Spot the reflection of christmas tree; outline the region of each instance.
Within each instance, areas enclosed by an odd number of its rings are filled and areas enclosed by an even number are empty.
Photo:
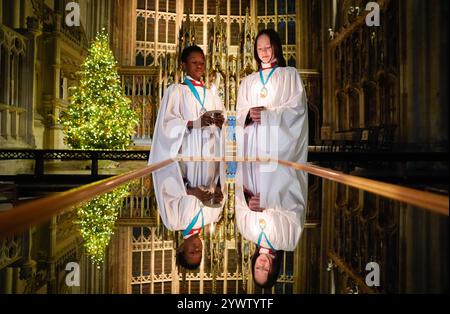
[[[69,106],[60,119],[66,134],[66,143],[71,147],[77,149],[124,149],[132,143],[132,136],[138,121],[136,113],[131,109],[130,101],[123,93],[118,74],[116,62],[112,52],[109,47],[109,38],[103,31],[97,37],[90,47],[87,57],[81,68],[80,74],[81,78],[79,86],[73,88],[74,92]]]
[[[125,185],[120,187],[113,191],[95,198],[77,209],[77,224],[84,242],[84,247],[92,262],[98,266],[102,264],[104,260],[106,250],[111,238],[119,213],[119,209],[123,204],[122,200],[129,195],[129,186]]]

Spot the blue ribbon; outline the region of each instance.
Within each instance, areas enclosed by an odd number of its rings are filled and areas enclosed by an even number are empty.
[[[278,67],[278,65],[276,65],[271,71],[268,76],[266,81],[264,81],[263,73],[262,68],[262,66],[259,71],[260,73],[260,78],[261,82],[265,88],[266,83],[267,84],[274,72]]]
[[[185,79],[184,83],[187,85],[193,94],[194,96],[200,104],[203,110],[206,110],[204,106],[206,97],[206,88],[204,85],[203,88],[204,93],[203,98],[203,102],[200,98],[200,96],[197,90],[189,79]]]
[[[261,242],[263,235],[265,239],[269,246],[272,251],[276,251],[274,247],[273,247],[266,234],[263,229],[263,231],[260,234],[258,240],[258,247],[261,247]]]
[[[197,222],[200,215],[201,213],[202,217],[202,230],[204,227],[204,222],[203,207],[200,207],[200,210],[193,219],[187,228],[183,232],[183,237],[187,236],[189,233],[193,228]]]

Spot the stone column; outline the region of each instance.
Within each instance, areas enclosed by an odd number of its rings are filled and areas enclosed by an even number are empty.
[[[20,27],[21,29],[25,29],[27,25],[26,24],[26,0],[20,0]],[[15,0],[17,1],[19,0]]]
[[[9,267],[8,267],[4,269],[4,280],[3,280],[1,289],[3,292],[3,294],[12,294],[13,292],[13,268]]]
[[[37,62],[37,38],[42,34],[38,19],[30,16],[27,20],[28,37],[27,52],[26,50],[28,63],[26,71],[28,73],[22,77],[24,89],[29,92],[23,94],[22,99],[23,103],[22,106],[26,106],[26,113],[24,118],[26,122],[24,128],[24,134],[26,142],[32,147],[36,146],[34,127],[35,112],[38,105],[37,102],[38,97],[37,95],[37,91],[36,70],[35,65]]]
[[[131,264],[132,254],[131,240],[132,234],[132,227],[120,226],[114,234],[112,238],[111,243],[107,252],[107,271],[105,292],[115,294],[127,294],[131,293],[131,286],[132,262]]]
[[[417,149],[437,150],[431,145],[441,142],[448,142],[448,91],[444,82],[448,82],[448,56],[449,50],[447,37],[448,31],[448,2],[440,1],[423,2],[419,0],[399,1],[400,45],[400,142],[412,144],[419,144]],[[448,219],[403,204],[401,207],[399,232],[402,242],[399,249],[400,281],[400,293],[440,293],[448,291]]]
[[[336,184],[328,180],[322,179],[322,198],[323,202],[322,207],[322,212],[320,234],[321,247],[319,257],[319,293],[326,294],[330,293],[332,288],[330,286],[330,274],[327,269],[329,259],[328,254],[332,247],[333,233],[333,207],[335,203],[336,193]]]
[[[11,97],[11,93],[10,89],[11,85],[10,83],[11,77],[10,75],[11,71],[11,52],[9,49],[5,49],[6,55],[3,57],[5,61],[5,66],[4,70],[6,74],[5,76],[5,80],[3,81],[4,95],[4,101],[6,105],[11,105],[12,100]]]
[[[20,269],[19,267],[15,267],[14,269],[13,267],[13,280],[12,278],[13,284],[12,294],[23,294],[23,284],[20,279]]]
[[[63,138],[62,129],[57,120],[61,109],[59,104],[60,90],[59,91],[60,80],[61,62],[60,57],[61,51],[60,32],[61,20],[62,16],[60,14],[56,14],[55,21],[55,29],[52,34],[49,35],[49,41],[48,48],[49,54],[48,65],[48,74],[49,84],[44,96],[45,102],[44,104],[46,113],[52,115],[52,119],[46,126],[46,134],[44,146],[48,149],[53,149],[62,148],[63,144]]]
[[[437,1],[428,2],[414,0],[400,3],[400,74],[401,78],[400,83],[401,106],[400,111],[400,141],[410,143],[432,144],[438,142],[448,142],[448,102],[449,94],[445,83],[448,79],[448,42],[444,34],[448,34],[448,20],[445,15],[448,11],[448,3]]]
[[[21,28],[20,27],[20,0],[17,0],[13,1],[13,13],[12,11],[13,21],[12,28],[15,29]]]
[[[3,24],[3,0],[0,0],[0,24]]]
[[[329,78],[327,79],[323,79],[323,86],[322,88],[323,98],[322,104],[323,108],[322,113],[323,121],[321,131],[321,139],[330,139],[333,126],[333,97],[332,82],[334,75],[332,66],[332,59],[333,57],[332,52],[329,48],[329,44],[328,29],[332,27],[333,21],[333,3],[330,1],[323,1],[321,9],[321,43],[323,48],[322,61],[322,74],[323,78]]]
[[[310,0],[296,0],[296,28],[297,40],[299,39],[299,42],[297,41],[296,56],[297,54],[297,68],[302,69],[310,69],[309,61],[310,49],[311,38],[309,38],[311,21],[310,20],[310,14],[309,10],[310,4]]]
[[[158,51],[157,45],[158,47],[159,35],[159,19],[157,18],[159,10],[159,1],[156,1],[155,6],[155,23],[154,28],[155,26],[154,39],[154,43],[155,49],[154,47],[155,64],[158,65],[159,65]]]

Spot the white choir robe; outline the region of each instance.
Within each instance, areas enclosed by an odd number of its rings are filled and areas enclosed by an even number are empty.
[[[192,92],[187,85],[179,84],[175,84],[168,87],[162,99],[155,127],[149,161],[150,164],[179,156],[186,157],[221,157],[224,147],[224,140],[221,136],[222,132],[218,127],[214,125],[198,129],[189,130],[187,127],[188,121],[195,121],[201,116],[200,112],[202,108],[200,104]],[[206,110],[222,110],[226,119],[226,110],[221,100],[218,95],[213,94],[211,90],[207,88],[204,106]],[[202,100],[203,100],[203,88],[195,86]]]
[[[260,226],[260,221],[262,218],[265,222],[264,231],[275,250],[294,251],[297,245],[304,228],[304,224],[306,215],[308,188],[308,180],[307,173],[286,167],[278,166],[274,172],[258,171],[264,164],[254,163],[238,164],[238,174],[236,178],[235,205],[236,222],[238,230],[244,238],[257,244],[259,236],[262,230]],[[255,212],[250,210],[245,199],[243,191],[244,186],[254,194],[260,193],[260,207],[266,209],[262,212]],[[264,237],[262,237],[261,246],[270,248]]]
[[[202,205],[200,201],[194,196],[187,195],[180,167],[178,163],[174,163],[153,173],[153,179],[155,192],[160,216],[162,221],[166,228],[172,231],[185,231],[199,211]],[[216,208],[203,206],[204,226],[216,222],[220,219],[225,201],[225,198],[220,207]],[[203,227],[201,215],[192,229]],[[212,178],[212,181],[216,181],[216,178]]]
[[[225,192],[226,185],[224,182],[226,176],[225,171],[224,163],[214,162],[179,162],[180,167],[181,171],[182,177],[187,179],[191,187],[200,187],[204,190],[214,192],[214,191],[220,178],[221,180],[221,186],[222,192]]]
[[[278,67],[266,84],[268,94],[266,98],[261,98],[260,93],[263,86],[260,80],[260,73],[256,72],[246,77],[242,82],[239,88],[237,103],[237,156],[253,158],[260,157],[286,160],[303,164],[307,162],[308,139],[308,114],[306,92],[297,69],[290,67]],[[263,106],[267,109],[262,112],[260,125],[253,123],[245,127],[245,121],[250,108]],[[271,70],[267,69],[263,71],[265,81]]]

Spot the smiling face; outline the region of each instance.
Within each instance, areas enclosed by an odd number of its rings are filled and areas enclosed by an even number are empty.
[[[183,68],[184,72],[185,72],[195,80],[200,81],[205,72],[205,58],[203,54],[199,52],[192,52],[188,57],[186,62],[182,63]]]
[[[201,239],[197,236],[192,236],[184,241],[183,249],[186,262],[190,264],[200,264],[202,257],[202,247],[203,247]]]
[[[259,58],[262,62],[267,64],[275,61],[275,57],[273,52],[273,48],[271,44],[269,36],[265,34],[264,34],[258,37],[257,44],[256,49],[257,47],[257,53]]]
[[[272,268],[273,261],[271,257],[270,257],[266,254],[262,254],[260,255],[259,255],[255,262],[254,277],[255,282],[260,285],[264,285],[267,281]]]

